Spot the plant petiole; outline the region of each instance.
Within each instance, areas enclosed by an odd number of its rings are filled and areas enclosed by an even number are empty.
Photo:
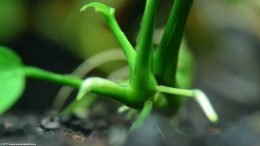
[[[157,88],[156,88],[158,92],[163,93],[173,94],[175,95],[186,96],[190,97],[193,96],[193,91],[188,89],[183,89],[175,88],[164,86],[157,86]]]
[[[55,73],[38,68],[34,67],[26,66],[25,65],[24,70],[26,77],[38,79],[43,80],[49,81],[54,83],[62,85],[66,85],[78,88],[80,88],[83,81],[79,78],[77,76],[67,75],[63,75]]]
[[[153,38],[158,9],[160,0],[147,0],[140,28],[139,36],[138,36],[136,48],[137,53],[136,58],[136,62],[135,69],[133,75],[130,75],[130,79],[131,85],[134,89],[140,90],[150,90],[151,88],[155,88],[156,85],[154,77],[151,72],[152,68],[152,64],[153,42]]]
[[[114,16],[114,12],[115,12],[114,8],[111,8],[103,4],[97,2],[93,2],[88,4],[87,4],[80,9],[80,11],[84,11],[89,8],[92,7],[96,8],[95,9],[95,11],[99,12],[104,16],[107,23],[109,27],[112,31],[117,40],[122,48],[123,51],[126,57],[131,70],[135,69],[134,68],[135,62],[136,52],[133,47],[130,43],[125,35],[118,24]]]

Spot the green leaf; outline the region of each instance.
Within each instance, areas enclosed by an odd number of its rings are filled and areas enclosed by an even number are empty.
[[[2,46],[0,46],[0,83],[1,81],[0,88],[0,115],[7,111],[19,98],[21,94],[23,91],[25,83],[25,76],[22,63],[20,58],[14,52],[7,48]]]
[[[114,8],[111,8],[107,6],[104,4],[96,2],[92,2],[92,3],[87,4],[83,6],[80,10],[81,12],[84,11],[89,8],[94,7],[96,12],[99,12],[105,16],[112,15],[113,15],[114,11],[115,11]]]

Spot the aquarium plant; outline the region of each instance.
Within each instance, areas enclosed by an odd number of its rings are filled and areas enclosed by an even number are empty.
[[[218,117],[207,97],[200,89],[186,89],[191,81],[192,65],[188,64],[184,61],[191,58],[184,50],[180,50],[186,21],[192,4],[192,0],[175,0],[159,44],[154,44],[154,33],[156,21],[160,0],[146,0],[145,8],[141,23],[138,37],[135,45],[130,43],[118,24],[114,15],[116,9],[108,7],[104,4],[96,2],[89,3],[82,7],[80,11],[85,11],[89,8],[94,8],[95,11],[103,15],[109,28],[110,28],[121,47],[127,61],[129,68],[129,79],[121,83],[117,83],[107,79],[98,77],[91,77],[84,79],[71,75],[64,75],[51,72],[35,67],[24,65],[19,56],[9,49],[2,46],[0,48],[0,80],[2,83],[0,86],[0,114],[6,112],[20,97],[24,88],[26,78],[31,78],[49,81],[57,84],[70,86],[80,89],[74,102],[78,103],[87,98],[89,93],[93,94],[102,95],[123,105],[120,111],[124,109],[134,109],[139,111],[139,115],[131,127],[134,129],[139,127],[150,113],[154,107],[163,108],[174,110],[180,106],[182,99],[189,97],[193,97],[199,104],[211,122],[217,122]],[[187,68],[185,72],[178,64],[183,64]],[[65,108],[67,113],[72,110],[70,108]]]

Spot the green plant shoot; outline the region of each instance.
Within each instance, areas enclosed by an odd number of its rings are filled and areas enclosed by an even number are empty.
[[[27,77],[49,81],[63,85],[68,85],[73,87],[80,88],[75,101],[64,110],[68,113],[83,99],[88,98],[87,94],[92,94],[102,95],[122,104],[126,107],[138,110],[140,114],[132,125],[132,129],[139,127],[150,113],[153,107],[157,107],[170,108],[177,105],[180,105],[179,101],[184,98],[180,96],[190,97],[194,97],[203,110],[210,121],[214,122],[218,121],[218,117],[206,95],[201,90],[195,89],[185,89],[175,88],[179,86],[184,88],[191,82],[191,78],[187,70],[180,72],[177,64],[190,63],[191,61],[182,61],[183,56],[179,57],[182,39],[186,21],[192,4],[192,0],[175,0],[167,22],[165,28],[162,38],[158,46],[155,46],[153,41],[155,26],[160,0],[147,0],[136,45],[134,46],[130,43],[118,24],[114,16],[115,10],[101,3],[93,2],[82,7],[81,11],[85,11],[89,8],[94,8],[96,12],[102,13],[108,25],[121,47],[126,58],[129,68],[129,79],[127,83],[116,83],[104,78],[92,77],[82,80],[80,78],[70,75],[62,75],[50,72],[34,67],[24,66],[17,55],[8,49],[3,47],[0,48],[0,81],[6,84],[0,86],[0,115],[7,110],[17,101],[23,90],[26,76]],[[184,52],[184,58],[187,60],[191,57]]]

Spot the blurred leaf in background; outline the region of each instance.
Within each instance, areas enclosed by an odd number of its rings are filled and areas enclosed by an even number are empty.
[[[23,0],[0,0],[0,43],[8,42],[9,41],[16,38],[22,32],[25,27],[26,16],[25,9],[25,4]]]
[[[119,45],[112,33],[107,26],[103,17],[103,16],[95,12],[94,9],[90,9],[85,12],[80,12],[79,10],[83,5],[92,1],[96,1],[104,3],[116,9],[116,16],[121,26],[125,25],[129,27],[124,27],[128,29],[132,26],[124,23],[123,21],[131,22],[132,19],[135,19],[136,15],[135,8],[132,6],[140,7],[136,6],[137,0],[123,0],[125,1],[119,0],[108,1],[106,0],[86,0],[88,1],[74,0],[67,1],[59,0],[54,0],[52,1],[39,3],[36,10],[35,25],[37,32],[46,37],[53,40],[59,44],[68,48],[72,49],[80,58],[85,59],[97,53],[108,49],[119,48]],[[109,72],[115,68],[121,65],[117,63],[112,63],[101,68],[107,72]],[[129,13],[128,11],[125,16],[119,16],[119,15],[125,7],[130,7]]]

